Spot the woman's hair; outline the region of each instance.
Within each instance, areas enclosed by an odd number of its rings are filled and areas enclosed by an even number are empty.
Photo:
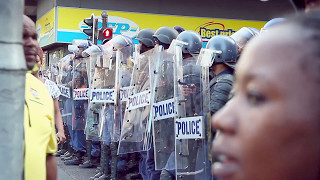
[[[304,66],[305,68],[308,63],[312,63],[310,67],[315,67],[318,69],[317,80],[320,84],[320,11],[316,11],[305,14],[301,13],[297,14],[287,18],[287,19],[284,24],[291,24],[297,26],[299,26],[302,30],[303,35],[300,36],[302,41],[306,44],[305,48],[309,48],[306,55],[302,61],[302,69]]]

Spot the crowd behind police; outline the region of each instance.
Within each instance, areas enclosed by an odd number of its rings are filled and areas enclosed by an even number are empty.
[[[209,68],[209,113],[213,116],[212,129],[208,135],[207,148],[213,140],[212,153],[206,155],[212,165],[212,171],[217,177],[212,175],[200,178],[190,172],[188,179],[300,179],[320,179],[320,160],[319,127],[319,66],[320,25],[319,0],[305,2],[302,6],[309,13],[305,15],[301,14],[287,18],[276,18],[269,21],[260,31],[251,27],[244,27],[230,36],[218,35],[211,38],[205,48],[215,52]],[[175,153],[170,150],[165,165],[161,170],[155,168],[155,142],[146,150],[118,155],[119,138],[111,137],[108,127],[124,114],[123,110],[115,111],[115,105],[105,104],[99,115],[103,114],[105,119],[103,132],[99,138],[89,136],[86,128],[89,115],[95,106],[90,106],[87,100],[74,100],[61,96],[56,83],[72,89],[89,88],[95,76],[89,77],[88,58],[98,52],[107,51],[112,55],[108,58],[115,58],[116,50],[129,50],[131,56],[135,50],[132,40],[126,36],[120,35],[102,45],[93,45],[88,41],[73,41],[74,49],[70,48],[71,54],[60,60],[55,68],[63,74],[60,78],[45,77],[45,69],[39,74],[42,58],[42,51],[37,42],[37,35],[34,22],[24,15],[23,20],[23,42],[28,70],[26,81],[25,126],[25,159],[24,179],[57,179],[56,156],[61,158],[66,165],[77,165],[81,168],[97,168],[96,173],[91,179],[175,179],[180,177],[176,175]],[[196,69],[195,61],[187,61],[187,59],[198,59],[203,45],[199,33],[177,27],[162,27],[157,30],[144,29],[139,32],[136,38],[139,42],[135,56],[153,52],[156,47],[161,46],[168,53],[174,40],[185,42],[182,47],[182,57],[185,63],[183,75],[198,75],[202,69]],[[200,86],[195,83],[190,85],[182,84],[184,97],[199,92]],[[95,73],[99,70],[106,72],[107,67],[113,66],[115,59],[106,64],[98,59],[94,65]],[[134,66],[140,58],[128,57],[131,61],[125,62],[125,67]],[[143,77],[131,77],[131,74],[125,74],[125,78],[130,79],[138,78],[137,82],[143,81]],[[174,132],[166,131],[168,139],[174,140]],[[174,92],[166,92],[161,95],[166,96]],[[303,42],[307,42],[310,48],[306,48]],[[285,70],[288,62],[291,69]],[[192,113],[203,114],[200,110]],[[128,86],[129,82],[123,82],[124,86]],[[57,152],[57,139],[60,146]],[[285,89],[281,83],[289,87]],[[268,103],[275,103],[268,107]],[[158,137],[151,137],[152,141]],[[297,76],[300,71],[303,75]],[[244,98],[248,99],[245,105]],[[114,83],[113,88],[118,88]],[[282,36],[282,32],[288,32]]]

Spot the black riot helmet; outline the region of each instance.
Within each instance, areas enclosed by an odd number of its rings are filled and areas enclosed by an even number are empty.
[[[208,41],[206,48],[209,49],[213,50],[215,51],[215,55],[213,56],[214,60],[214,63],[223,63],[230,67],[230,68],[235,69],[235,65],[237,61],[237,45],[235,41],[235,40],[228,36],[222,35],[218,35],[213,37]]]
[[[155,46],[155,42],[153,36],[155,32],[155,30],[151,29],[143,29],[141,30],[140,30],[136,38],[136,39],[144,45],[148,47],[153,47]]]
[[[170,27],[161,27],[154,33],[153,37],[155,38],[156,42],[157,42],[161,45],[167,45],[169,48],[169,46],[174,38],[175,39],[176,39],[179,33],[174,29]]]
[[[200,51],[203,45],[203,43],[201,37],[197,32],[189,30],[181,32],[178,36],[177,39],[177,40],[182,41],[188,43],[188,45],[183,45],[182,49],[183,53],[188,54],[186,53],[193,54],[199,54]]]
[[[180,26],[174,26],[174,28],[179,34],[183,32],[184,31],[186,30],[182,27]]]

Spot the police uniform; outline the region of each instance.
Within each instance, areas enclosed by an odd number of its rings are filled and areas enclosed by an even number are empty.
[[[229,70],[224,70],[224,71],[220,73],[210,81],[209,88],[210,86],[210,104],[209,109],[212,115],[213,114],[215,113],[225,105],[229,98],[228,98],[231,91],[234,80],[233,74],[233,70],[227,69]]]

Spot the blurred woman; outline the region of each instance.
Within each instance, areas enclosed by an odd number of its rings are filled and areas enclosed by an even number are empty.
[[[226,106],[213,117],[213,127],[221,132],[213,143],[213,155],[219,160],[212,165],[213,173],[221,180],[320,180],[320,48],[320,12],[314,12],[304,15],[298,15],[272,28],[264,34],[252,40],[245,49],[236,69],[235,96]]]

